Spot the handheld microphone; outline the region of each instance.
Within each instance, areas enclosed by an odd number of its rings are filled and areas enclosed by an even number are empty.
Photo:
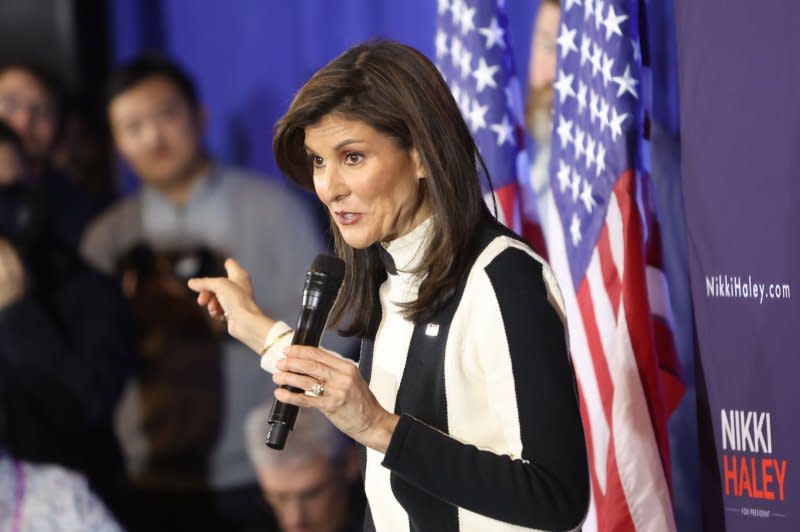
[[[345,274],[345,264],[341,259],[329,255],[321,254],[316,257],[306,275],[301,309],[291,344],[317,347],[325,328],[329,314],[339,292]],[[279,450],[284,448],[289,433],[293,428],[299,409],[296,405],[287,404],[275,399],[268,419],[269,427],[266,443],[268,447]],[[284,385],[280,387],[301,394],[305,390]]]

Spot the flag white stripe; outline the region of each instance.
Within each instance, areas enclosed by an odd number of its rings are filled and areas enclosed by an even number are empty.
[[[663,271],[658,268],[651,266],[647,266],[646,271],[646,277],[648,296],[651,312],[655,315],[663,319],[669,326],[673,331],[673,315],[669,296],[667,279]]]
[[[659,532],[676,530],[670,497],[656,440],[652,427],[645,396],[629,335],[627,316],[622,311],[618,322],[617,347],[623,356],[612,358],[608,364],[615,390],[612,412],[616,456],[620,478],[631,515],[637,532]]]
[[[620,282],[624,275],[624,237],[622,217],[615,194],[611,194],[605,221],[608,232],[611,253],[614,264],[617,270]]]
[[[614,341],[618,308],[614,309],[604,285],[603,275],[601,270],[598,249],[594,248],[586,274],[594,311],[595,320],[605,356],[608,358],[620,355],[614,351]]]

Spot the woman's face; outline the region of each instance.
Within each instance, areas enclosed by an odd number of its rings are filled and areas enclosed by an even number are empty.
[[[325,205],[346,242],[354,248],[363,249],[378,241],[389,241],[406,234],[429,216],[431,207],[421,194],[420,181],[425,174],[415,150],[407,151],[400,149],[392,139],[360,121],[349,120],[333,114],[325,116],[317,123],[305,129],[305,146],[313,165],[313,180],[316,194]]]

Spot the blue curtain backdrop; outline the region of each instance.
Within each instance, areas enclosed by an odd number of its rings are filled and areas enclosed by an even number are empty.
[[[272,126],[287,108],[294,93],[313,72],[353,44],[373,38],[389,38],[414,46],[433,59],[437,0],[293,0],[117,0],[110,3],[112,57],[116,65],[143,50],[160,50],[180,61],[195,78],[208,113],[206,144],[216,159],[257,170],[272,178],[280,178],[271,150]],[[665,259],[676,317],[676,339],[687,376],[687,397],[670,423],[674,494],[679,530],[698,531],[697,454],[694,395],[692,331],[679,155],[679,132],[673,0],[652,0],[645,2],[654,91],[653,104],[653,170],[665,249]],[[523,85],[527,79],[528,57],[533,19],[540,0],[506,0],[517,71]],[[128,192],[135,187],[135,181],[125,173],[123,186]]]
[[[163,50],[179,60],[196,79],[208,112],[207,145],[213,154],[221,160],[255,169],[272,177],[279,176],[271,151],[272,126],[288,107],[293,94],[314,71],[354,44],[373,38],[388,38],[407,43],[433,58],[436,17],[436,0],[377,1],[373,0],[297,0],[292,2],[255,0],[120,0],[111,3],[112,56],[117,64],[145,49]],[[511,6],[515,49],[523,52],[518,64],[526,75],[530,30],[538,1],[515,2]]]

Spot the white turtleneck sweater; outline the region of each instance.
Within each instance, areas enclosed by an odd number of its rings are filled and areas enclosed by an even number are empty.
[[[574,380],[568,354],[559,293],[549,267],[517,237],[488,219],[476,239],[475,261],[450,302],[426,323],[406,321],[397,304],[414,300],[423,278],[410,273],[421,260],[432,231],[430,218],[401,238],[383,246],[393,259],[397,273],[388,275],[379,292],[382,317],[374,342],[364,342],[359,368],[382,407],[402,416],[385,455],[369,448],[361,451],[369,507],[364,530],[391,531],[493,531],[550,529],[567,530],[580,526],[588,504],[588,472]],[[280,348],[272,348],[261,364],[271,371]],[[270,335],[280,334],[285,326],[276,326]]]

